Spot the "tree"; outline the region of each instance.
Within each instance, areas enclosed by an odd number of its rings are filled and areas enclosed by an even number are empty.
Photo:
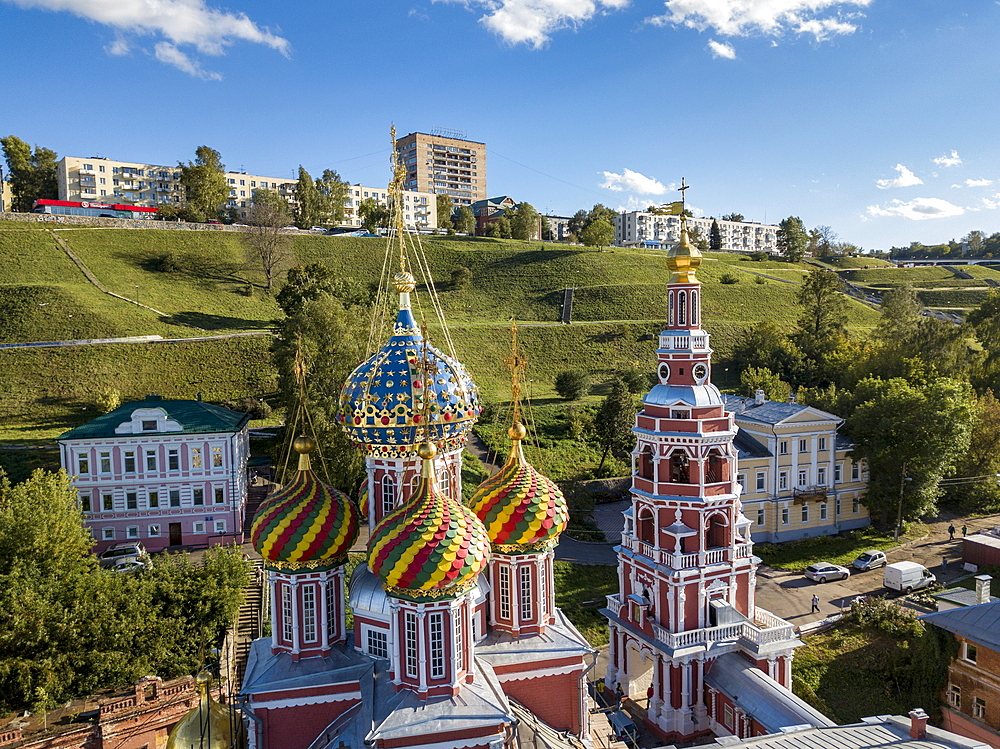
[[[839,276],[834,272],[822,269],[811,271],[797,294],[797,299],[802,309],[798,323],[798,331],[795,337],[800,348],[809,356],[816,358],[831,351],[844,339],[847,319],[847,300],[841,292],[843,284]]]
[[[709,249],[713,251],[722,251],[722,240],[721,231],[716,220],[713,219],[710,230],[709,241]]]
[[[209,217],[217,216],[222,205],[229,197],[230,189],[225,176],[225,168],[219,152],[207,146],[201,146],[196,149],[196,158],[194,162],[179,162],[180,180],[185,189],[187,206]]]
[[[567,225],[568,233],[573,235],[578,238],[580,237],[584,228],[588,222],[589,218],[589,214],[586,210],[582,209],[576,212],[569,220]]]
[[[808,232],[807,250],[815,257],[826,257],[831,255],[838,254],[839,243],[837,235],[830,226],[821,225],[816,227]]]
[[[612,381],[610,392],[603,401],[594,418],[593,428],[598,444],[602,449],[601,459],[596,471],[596,478],[603,478],[603,467],[609,452],[626,453],[635,445],[635,439],[631,431],[634,424],[636,411],[635,400],[628,387],[619,377]]]
[[[446,194],[438,194],[436,197],[437,227],[443,229],[455,228],[452,219],[452,214],[454,210],[454,205],[451,196]]]
[[[270,292],[273,288],[275,278],[291,258],[291,237],[284,229],[290,220],[284,200],[274,191],[262,188],[254,191],[253,200],[247,218],[248,226],[242,230],[239,236],[244,248],[248,262],[259,267],[262,271],[266,280],[265,288]]]
[[[755,368],[751,367],[744,370],[741,374],[740,379],[744,395],[754,397],[758,389],[763,390],[767,399],[774,401],[783,402],[787,401],[791,391],[790,385],[780,379],[779,375],[766,368]]]
[[[591,222],[586,226],[580,236],[580,239],[584,245],[593,247],[597,246],[601,247],[609,245],[613,243],[615,235],[615,231],[613,225],[605,219],[601,218]]]
[[[743,214],[735,213],[732,213],[721,216],[721,220],[727,221],[738,222],[744,222],[745,220]]]
[[[797,262],[801,260],[804,254],[809,238],[802,220],[797,217],[788,217],[779,223],[776,239],[777,248],[787,262]]]
[[[689,225],[687,230],[689,242],[698,249],[704,251],[709,250],[709,241],[703,236],[700,227]]]
[[[511,233],[511,237],[515,239],[529,241],[533,239],[538,239],[538,224],[540,215],[536,209],[530,204],[526,202],[522,202],[510,213]]]
[[[294,189],[295,195],[295,210],[294,214],[295,224],[303,230],[324,222],[326,212],[324,208],[325,201],[310,174],[300,165],[297,184]]]
[[[577,369],[575,370],[566,370],[559,372],[556,376],[554,384],[554,388],[559,396],[566,400],[577,400],[583,397],[589,391],[590,383],[589,373],[585,370]]]
[[[362,226],[368,233],[377,234],[379,229],[384,229],[388,228],[390,217],[389,209],[373,198],[365,198],[361,202],[358,208],[358,215],[362,222]]]
[[[28,144],[15,136],[11,135],[0,139],[8,169],[11,189],[13,194],[12,209],[16,212],[31,212],[36,199],[58,199],[57,160],[56,152],[36,145],[33,153]]]
[[[803,367],[803,355],[801,351],[783,330],[771,321],[766,320],[756,325],[742,329],[733,346],[732,360],[738,369],[761,368],[770,370],[787,382],[796,383]]]
[[[343,180],[335,170],[325,169],[321,177],[314,182],[320,196],[322,209],[319,224],[326,226],[336,226],[342,224],[345,219],[345,209],[350,193],[350,183]]]
[[[468,268],[463,266],[459,266],[452,271],[451,278],[451,288],[458,290],[465,288],[470,284],[473,278],[473,272]]]
[[[964,512],[995,512],[1000,506],[1000,485],[995,477],[1000,473],[1000,403],[991,390],[986,390],[973,404],[973,426],[968,449],[957,461],[955,471],[959,477],[985,477],[974,482],[956,484],[945,489],[946,500],[955,504]]]
[[[511,224],[510,220],[505,214],[487,224],[486,236],[497,238],[511,238]]]
[[[851,453],[853,459],[867,461],[870,476],[865,502],[873,518],[885,528],[895,517],[901,502],[903,519],[911,519],[936,511],[940,479],[952,473],[957,462],[968,448],[973,425],[972,390],[968,385],[948,378],[939,378],[922,385],[911,384],[899,378],[887,380],[868,378],[860,382],[854,393],[856,407],[844,426],[856,444]]]
[[[471,237],[474,233],[476,228],[476,218],[470,207],[464,206],[459,208],[454,223],[456,232],[467,234]]]

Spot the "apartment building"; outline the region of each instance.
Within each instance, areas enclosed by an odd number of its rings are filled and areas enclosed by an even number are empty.
[[[641,211],[619,213],[614,219],[615,235],[615,244],[621,246],[638,246],[655,247],[680,241],[680,216],[665,215]],[[691,218],[687,219],[688,226],[699,230],[704,238],[708,240],[713,220],[719,225],[722,242],[721,251],[747,253],[757,251],[777,253],[776,235],[779,226],[746,222],[724,221],[711,218]]]
[[[419,192],[450,195],[455,206],[468,206],[477,201],[487,199],[487,157],[485,143],[467,140],[461,132],[437,130],[429,134],[414,132],[396,139],[396,149],[400,160],[407,170],[403,189]]]
[[[756,399],[724,395],[726,410],[734,413],[738,431],[734,445],[738,452],[738,482],[742,487],[743,513],[750,521],[754,542],[779,542],[836,533],[869,525],[869,515],[863,502],[868,480],[867,466],[847,456],[853,445],[847,437],[837,433],[844,420],[836,416],[809,406],[768,401],[759,390]]]
[[[168,166],[143,163],[117,161],[106,158],[84,158],[67,156],[60,160],[57,166],[59,201],[95,201],[153,207],[164,205],[183,205],[185,198],[184,188],[180,181],[180,170],[176,165]],[[229,198],[226,207],[237,209],[245,216],[255,189],[264,188],[273,189],[286,198],[294,199],[294,189],[298,180],[254,175],[238,172],[227,172],[225,176],[230,189]]]
[[[13,201],[13,193],[11,184],[9,181],[2,179],[2,170],[0,170],[0,212],[10,212]]]
[[[433,193],[403,190],[403,220],[407,229],[420,231],[437,228],[437,214],[436,197]],[[362,223],[358,210],[362,201],[367,198],[375,199],[382,206],[388,205],[389,188],[374,188],[358,184],[351,186],[345,202],[345,216],[341,226],[360,227]]]

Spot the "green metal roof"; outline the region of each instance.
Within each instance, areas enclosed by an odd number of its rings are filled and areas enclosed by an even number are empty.
[[[58,440],[90,439],[135,436],[126,434],[116,434],[115,430],[121,423],[131,421],[133,411],[140,408],[159,408],[165,410],[167,418],[180,424],[181,431],[160,432],[144,432],[140,434],[161,434],[174,435],[185,434],[238,432],[249,420],[249,415],[209,404],[199,400],[167,400],[157,396],[148,396],[145,400],[127,402],[106,414],[62,434]]]

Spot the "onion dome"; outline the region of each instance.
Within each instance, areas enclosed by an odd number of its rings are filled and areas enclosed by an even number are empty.
[[[479,486],[467,504],[486,527],[495,551],[510,553],[520,553],[546,550],[556,545],[560,533],[566,528],[569,516],[567,502],[558,486],[531,466],[524,457],[521,443],[526,433],[524,426],[516,420],[508,431],[512,443],[508,460],[502,469]]]
[[[670,283],[698,283],[695,273],[702,261],[702,253],[689,241],[686,224],[682,223],[680,241],[667,254],[667,266],[671,274]]]
[[[199,704],[178,721],[171,730],[168,736],[165,749],[247,749],[247,733],[243,719],[238,710],[221,705],[210,697],[209,690],[209,674],[202,670],[196,677],[197,689],[199,693]]]
[[[474,513],[437,489],[434,477],[433,458],[437,450],[432,443],[424,442],[419,445],[418,453],[423,460],[421,482],[408,503],[381,520],[374,530],[368,546],[368,565],[381,581],[386,592],[393,597],[424,601],[458,596],[470,588],[478,575],[488,563],[490,546],[486,530]]]
[[[400,296],[400,307],[390,340],[371,357],[353,371],[342,388],[337,419],[351,440],[367,455],[392,458],[412,456],[420,435],[449,451],[463,446],[468,434],[482,409],[478,389],[459,362],[426,343],[411,313],[409,296],[415,287],[414,276],[403,271],[394,277],[393,283]],[[430,399],[425,409],[424,398]]]
[[[315,442],[311,438],[299,436],[292,445],[299,454],[298,471],[285,487],[271,495],[259,508],[254,518],[251,531],[253,545],[263,558],[266,566],[271,569],[306,570],[322,569],[341,564],[358,535],[359,525],[358,511],[348,496],[321,483],[311,469],[309,455],[315,448]]]
[[[358,507],[362,518],[367,518],[368,514],[370,495],[369,483],[366,479],[362,484],[358,494]]]

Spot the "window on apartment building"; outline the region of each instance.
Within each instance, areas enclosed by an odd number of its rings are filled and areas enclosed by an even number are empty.
[[[842,482],[842,476],[843,468],[842,464],[835,464],[834,469],[834,483],[836,484]]]
[[[112,494],[108,493],[102,495],[102,507],[104,511],[112,511],[114,508],[114,502]]]
[[[818,450],[823,451],[827,449],[826,444],[827,440],[826,437],[818,437]]]
[[[809,508],[808,504],[803,504],[801,510],[801,521],[804,523],[809,522]]]
[[[124,469],[125,473],[135,473],[136,470],[135,451],[126,451],[124,454]]]
[[[102,178],[104,177],[100,178],[99,179],[99,184],[104,185],[106,185],[106,178]]]
[[[146,470],[154,473],[157,469],[157,456],[155,451],[146,451]]]
[[[972,663],[977,663],[977,658],[978,656],[976,644],[969,642],[964,642],[963,655],[964,659]]]
[[[214,492],[214,500],[215,504],[222,504],[225,500],[224,496],[225,492],[223,487],[215,487]]]
[[[858,481],[860,477],[860,464],[856,462],[852,463],[851,476],[852,481]]]
[[[785,439],[779,442],[779,454],[784,455],[788,455],[788,443]]]
[[[204,490],[201,488],[194,488],[193,491],[193,504],[199,506],[204,505]]]
[[[236,183],[235,179],[230,178],[229,180],[228,178],[228,183],[232,185],[235,185]]]
[[[126,492],[126,509],[133,510],[138,509],[137,492]]]
[[[78,499],[80,507],[82,512],[91,512],[91,499],[89,493],[84,493],[82,494],[78,494]]]
[[[173,471],[179,470],[179,449],[168,449],[168,470]]]
[[[197,521],[193,523],[193,533],[197,535],[201,535],[205,534],[205,525],[204,521]]]
[[[747,489],[746,480],[746,475],[742,473],[738,473],[736,478],[738,484],[742,489],[745,493]]]
[[[947,692],[947,700],[949,705],[958,709],[961,709],[961,687],[953,684],[949,684]]]
[[[147,529],[147,533],[148,537],[159,537],[161,533],[159,524],[150,524]]]
[[[256,187],[256,181],[251,181],[250,184],[251,187]]]
[[[223,519],[214,521],[214,527],[215,533],[220,534],[226,534],[226,521]]]
[[[99,457],[100,473],[107,474],[111,473],[111,456],[110,452],[100,452]]]
[[[147,506],[154,509],[159,507],[159,499],[158,492],[153,491],[148,493],[147,498]]]
[[[241,179],[240,178],[239,183],[241,186],[245,186],[245,180]]]
[[[191,467],[197,469],[202,468],[202,453],[201,448],[191,448]]]
[[[130,539],[139,539],[139,526],[128,526],[126,530],[126,537]]]
[[[170,507],[181,507],[180,494],[180,489],[170,489],[169,492],[169,503]]]
[[[779,491],[784,491],[788,489],[788,480],[789,476],[788,471],[779,471],[778,486]]]
[[[213,467],[223,467],[223,449],[220,445],[212,448]]]
[[[85,475],[89,474],[89,457],[86,455],[77,455],[77,475]]]
[[[103,173],[106,171],[106,167],[103,165],[99,165],[98,168],[99,172]]]
[[[101,190],[100,191],[100,195],[103,196],[107,196],[107,191],[103,189]]]
[[[979,697],[973,697],[973,717],[980,720],[986,720],[986,701]]]
[[[103,528],[102,531],[102,540],[115,540],[115,528]]]
[[[807,482],[808,474],[807,470],[802,469],[798,471],[798,478],[797,483],[799,487],[803,487],[807,486]]]
[[[766,473],[762,471],[758,471],[756,474],[756,492],[759,493],[766,491]]]
[[[820,505],[820,519],[825,521],[828,517],[828,506],[826,502],[822,502]]]
[[[855,514],[859,513],[860,509],[860,502],[859,498],[855,497],[852,502],[852,513]]]
[[[818,467],[817,470],[817,485],[822,486],[826,486],[826,467]]]
[[[119,173],[119,167],[112,167],[112,173],[116,173],[115,174]]]
[[[758,507],[757,513],[756,524],[759,526],[763,526],[765,523],[765,509],[762,507]]]
[[[373,657],[383,659],[388,659],[387,632],[370,629],[367,632],[367,653]]]
[[[790,517],[789,508],[786,506],[782,508],[781,515],[781,525],[788,525],[790,521]]]
[[[808,440],[801,437],[798,441],[798,452],[803,453],[808,452]]]

